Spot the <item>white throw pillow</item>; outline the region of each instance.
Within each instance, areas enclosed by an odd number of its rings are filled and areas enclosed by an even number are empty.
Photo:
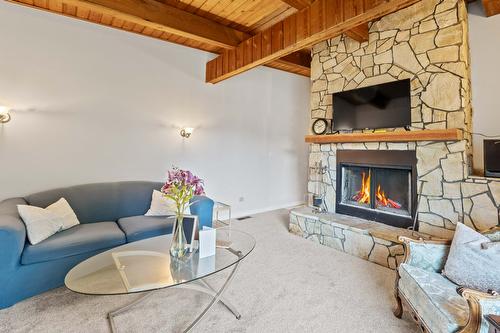
[[[63,219],[51,211],[38,207],[26,205],[18,205],[18,212],[26,226],[27,234],[29,240],[32,245],[35,245],[62,230],[63,226]]]
[[[61,198],[61,199],[47,207],[46,210],[50,211],[63,219],[63,230],[66,230],[76,225],[80,224],[79,220],[71,207],[65,198]]]
[[[175,202],[172,199],[165,197],[163,193],[157,190],[153,190],[152,199],[150,209],[146,212],[145,216],[160,216],[175,215],[177,210]],[[184,213],[189,214],[189,211]]]
[[[68,229],[80,223],[69,204],[63,197],[60,200],[44,209],[39,207],[26,205],[18,205],[18,212],[26,226],[28,238],[31,244],[35,245],[60,231]]]

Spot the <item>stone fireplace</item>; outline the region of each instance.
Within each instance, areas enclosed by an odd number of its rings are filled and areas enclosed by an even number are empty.
[[[335,209],[337,213],[346,214],[384,223],[395,227],[406,228],[412,227],[416,209],[416,156],[415,151],[386,151],[382,152],[368,151],[343,150],[337,152],[337,173],[336,202]]]
[[[311,196],[321,194],[324,199],[324,209],[329,213],[318,216],[303,210],[291,214],[290,231],[343,251],[360,256],[389,267],[394,267],[402,251],[395,235],[452,238],[457,223],[464,223],[477,230],[484,230],[499,225],[500,183],[498,179],[471,176],[471,99],[467,11],[463,0],[424,0],[369,24],[369,41],[360,43],[343,35],[315,45],[312,50],[311,77],[311,123],[318,118],[332,119],[334,112],[332,98],[334,93],[409,78],[411,89],[411,131],[434,130],[456,130],[463,134],[455,140],[363,141],[336,141],[310,144],[309,166],[312,170],[320,164],[325,170],[320,174],[310,173],[308,192]],[[387,156],[385,152],[413,156],[415,164],[393,165],[374,156]],[[380,205],[377,199],[378,184],[394,205]],[[345,161],[345,157],[356,152],[365,153],[364,161]],[[418,235],[406,229],[417,216]],[[373,133],[374,129],[351,131],[355,134]],[[398,194],[393,192],[395,180],[402,185]],[[405,128],[387,128],[386,132],[404,132]],[[358,192],[368,190],[369,199]],[[350,177],[351,181],[346,183],[345,177]]]

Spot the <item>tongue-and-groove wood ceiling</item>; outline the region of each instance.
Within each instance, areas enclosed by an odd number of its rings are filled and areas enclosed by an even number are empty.
[[[314,44],[343,33],[359,41],[368,40],[368,23],[390,13],[419,2],[421,0],[5,0],[10,2],[20,4],[159,39],[218,54],[217,58],[209,62],[206,69],[207,82],[216,83],[255,67],[263,65],[305,76],[310,76],[310,47]],[[500,14],[500,0],[482,0],[487,16]]]
[[[8,1],[100,24],[214,53],[219,54],[225,49],[237,46],[239,42],[285,18],[308,4],[310,0],[153,0],[8,0]],[[310,50],[306,49],[265,65],[278,69],[305,76],[310,76]],[[186,30],[193,29],[187,34],[178,32],[168,26],[172,19],[185,22],[173,22]],[[195,36],[199,29],[207,30],[208,38],[199,38]],[[219,38],[216,31],[222,27],[229,27],[222,34],[224,38]],[[297,6],[293,7],[288,2]],[[184,13],[190,15],[178,15]]]

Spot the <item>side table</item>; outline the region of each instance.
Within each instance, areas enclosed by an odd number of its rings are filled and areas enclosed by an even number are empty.
[[[231,206],[228,204],[220,202],[215,202],[214,207],[214,216],[215,214],[214,222],[217,224],[221,224],[230,228],[231,226]],[[227,220],[221,220],[221,216],[220,218],[221,213],[226,213],[227,215]]]
[[[218,235],[217,243],[217,247],[222,248],[228,248],[232,245],[231,236],[231,206],[228,204],[220,202],[214,202],[214,213],[215,217],[213,223],[214,228],[226,227],[218,230],[222,231]],[[227,220],[221,220],[221,213],[226,214]]]

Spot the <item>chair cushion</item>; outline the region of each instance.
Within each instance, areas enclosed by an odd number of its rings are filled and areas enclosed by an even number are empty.
[[[30,264],[58,259],[117,246],[125,243],[125,236],[118,226],[115,222],[101,222],[89,224],[81,224],[58,233],[35,245],[26,244],[21,261],[22,264]]]
[[[174,219],[169,219],[165,216],[161,217],[157,216],[144,216],[137,216],[122,218],[118,220],[118,224],[125,234],[128,242],[132,242],[152,237],[168,234],[172,232]]]
[[[467,323],[468,315],[468,307],[467,303],[456,291],[457,286],[440,274],[432,272],[406,264],[400,264],[399,269],[400,278],[399,285],[399,290],[417,312],[419,316],[433,333],[443,333],[454,332]]]

